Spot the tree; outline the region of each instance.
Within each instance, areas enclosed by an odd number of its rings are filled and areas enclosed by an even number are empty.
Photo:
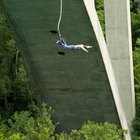
[[[140,37],[138,37],[136,41],[137,48],[138,46],[140,49]]]
[[[111,124],[107,122],[103,123],[105,124],[100,124],[92,122],[88,121],[90,122],[85,123],[80,130],[71,130],[73,131],[69,134],[62,133],[59,135],[57,135],[57,140],[116,140],[114,139],[118,140],[122,140],[124,139],[123,136],[123,132],[125,132],[120,129],[114,124]]]
[[[3,140],[41,140],[54,140],[54,134],[55,126],[52,121],[51,118],[52,111],[51,107],[48,107],[44,104],[42,104],[41,109],[35,106],[32,109],[32,111],[27,111],[15,112],[13,116],[4,123],[0,125],[0,134],[1,140],[3,137]]]
[[[140,70],[140,48],[136,48],[133,54],[134,58],[133,61],[134,59],[134,76],[135,86],[136,100],[136,117],[133,123],[134,131],[135,135],[140,136],[140,110],[139,112],[140,108],[140,72],[139,74]]]
[[[30,104],[33,99],[32,91],[29,85],[29,81],[27,77],[26,71],[25,71],[21,57],[17,47],[16,41],[15,41],[13,33],[3,13],[4,13],[0,4],[0,111],[2,115],[3,113],[2,117],[4,118],[7,116],[8,116],[16,110],[18,110],[27,109],[29,104]]]
[[[27,111],[15,112],[11,117],[11,118],[6,121],[2,123],[1,121],[0,126],[0,140],[49,140],[101,140],[116,140],[123,140],[123,133],[125,132],[118,128],[115,124],[111,124],[107,122],[103,124],[94,123],[89,121],[83,125],[81,129],[79,130],[72,130],[69,134],[65,133],[55,134],[55,130],[56,124],[53,124],[51,117],[53,111],[51,107],[47,107],[46,104],[42,104],[41,109],[36,106],[32,106],[32,107],[31,111]]]
[[[140,20],[139,22],[140,16],[140,10],[135,11],[137,12],[131,12],[131,19],[132,23],[131,21],[132,25],[132,37],[133,49],[137,48],[135,47],[140,47],[140,46],[139,46],[136,44],[137,40],[140,36]]]
[[[105,23],[104,10],[104,0],[95,0],[95,9],[96,7],[98,17],[103,31],[103,32],[105,36]]]

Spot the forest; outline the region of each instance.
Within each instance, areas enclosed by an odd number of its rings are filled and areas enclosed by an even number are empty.
[[[69,134],[62,132],[58,134],[54,131],[59,123],[54,123],[52,119],[52,115],[56,112],[52,108],[43,103],[39,106],[37,103],[37,100],[30,84],[30,81],[23,63],[16,39],[13,31],[4,12],[4,11],[2,6],[0,2],[0,140],[90,140],[94,139],[97,140],[101,139],[106,140],[113,140],[115,139],[120,140],[124,140],[123,134],[128,132],[125,130],[121,130],[117,125],[106,122],[102,124],[99,124],[95,122],[86,122],[82,125],[80,130],[72,130]],[[136,116],[133,122],[132,140],[140,140],[140,19],[140,10],[137,9],[133,1],[131,1],[131,17],[133,49],[134,75],[135,86],[136,100]],[[96,0],[96,8],[102,28],[105,35],[104,7],[103,0]]]

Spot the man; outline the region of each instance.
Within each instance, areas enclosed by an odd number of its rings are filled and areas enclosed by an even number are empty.
[[[74,45],[67,45],[63,38],[59,39],[56,43],[60,45],[64,48],[69,49],[81,49],[87,52],[89,51],[87,49],[92,48],[92,46],[82,45],[84,44]]]

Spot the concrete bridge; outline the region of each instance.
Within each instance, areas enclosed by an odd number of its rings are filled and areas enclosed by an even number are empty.
[[[22,0],[1,0],[17,37],[17,41],[34,90],[37,96],[39,102],[45,102],[53,107],[55,111],[53,118],[54,122],[61,122],[57,127],[58,131],[63,131],[68,132],[72,129],[79,129],[84,122],[89,121],[102,122],[109,121],[121,125],[123,129],[127,129],[128,133],[126,136],[127,140],[131,140],[130,135],[131,122],[135,115],[135,101],[133,75],[132,49],[131,38],[131,30],[130,19],[129,2],[126,0],[105,0],[105,10],[106,32],[106,41],[105,41],[95,8],[93,0],[63,0],[63,13],[60,28],[62,35],[69,44],[77,44],[81,43],[94,46],[88,53],[81,50],[74,50],[76,51],[67,50],[56,45],[56,40],[58,39],[58,35],[51,32],[56,30],[60,9],[60,0],[32,0],[28,1]]]

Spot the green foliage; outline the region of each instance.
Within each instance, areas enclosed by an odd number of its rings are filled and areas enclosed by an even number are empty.
[[[136,100],[136,117],[133,123],[134,125],[134,131],[135,129],[134,133],[138,136],[140,136],[140,48],[136,48],[133,54],[134,58],[133,61],[134,59],[134,74],[135,86]]]
[[[118,140],[122,140],[125,139],[121,136],[123,136],[123,131],[116,126],[115,124],[111,124],[107,122],[103,124],[101,124],[90,122],[88,122],[84,124],[80,130],[71,130],[73,131],[69,134],[62,133],[59,135],[57,135],[57,140],[116,140],[114,139]]]
[[[134,76],[135,86],[136,102],[136,116],[134,121],[133,122],[134,133],[133,131],[134,136],[133,139],[136,140],[140,140],[140,19],[139,21],[140,17],[140,10],[137,10],[135,6],[134,2],[135,1],[131,2],[131,20],[132,34],[132,38],[133,50],[134,50],[133,54],[134,70]]]
[[[140,46],[140,38],[138,37],[136,41],[136,44],[139,48]]]
[[[97,12],[98,17],[103,31],[105,35],[105,23],[104,10],[104,0],[95,0],[95,5]]]
[[[16,140],[54,140],[54,134],[55,126],[52,121],[51,119],[52,109],[44,104],[42,104],[41,109],[34,107],[34,110],[30,111],[26,111],[16,112],[14,114],[5,124],[1,124],[0,127],[0,135],[1,139]]]
[[[131,16],[132,26],[132,38],[133,48],[138,47],[140,47],[140,45],[136,43],[139,43],[137,42],[140,37],[140,19],[139,21],[140,17],[140,10],[135,11],[137,12],[131,12]]]
[[[56,124],[54,125],[51,118],[53,111],[51,107],[47,107],[46,104],[42,104],[41,108],[38,108],[38,107],[34,105],[30,111],[26,111],[16,112],[11,116],[11,118],[6,121],[2,123],[1,121],[0,126],[0,140],[116,140],[124,140],[123,135],[125,133],[114,124],[111,124],[107,122],[103,124],[94,123],[89,121],[90,122],[85,123],[80,130],[72,130],[69,135],[65,133],[55,134],[55,130]]]
[[[95,4],[96,8],[97,11],[102,10],[104,10],[104,0],[95,0]]]
[[[23,66],[23,65],[19,52],[17,48],[17,45],[15,40],[11,29],[7,22],[2,10],[1,5],[0,6],[0,113],[3,114],[2,117],[8,116],[16,110],[20,110],[28,108],[28,103],[29,105],[31,101],[33,97],[32,98],[32,93],[29,87],[29,82],[27,78],[26,72]]]
[[[130,10],[133,11],[134,9],[134,2],[130,0]]]

